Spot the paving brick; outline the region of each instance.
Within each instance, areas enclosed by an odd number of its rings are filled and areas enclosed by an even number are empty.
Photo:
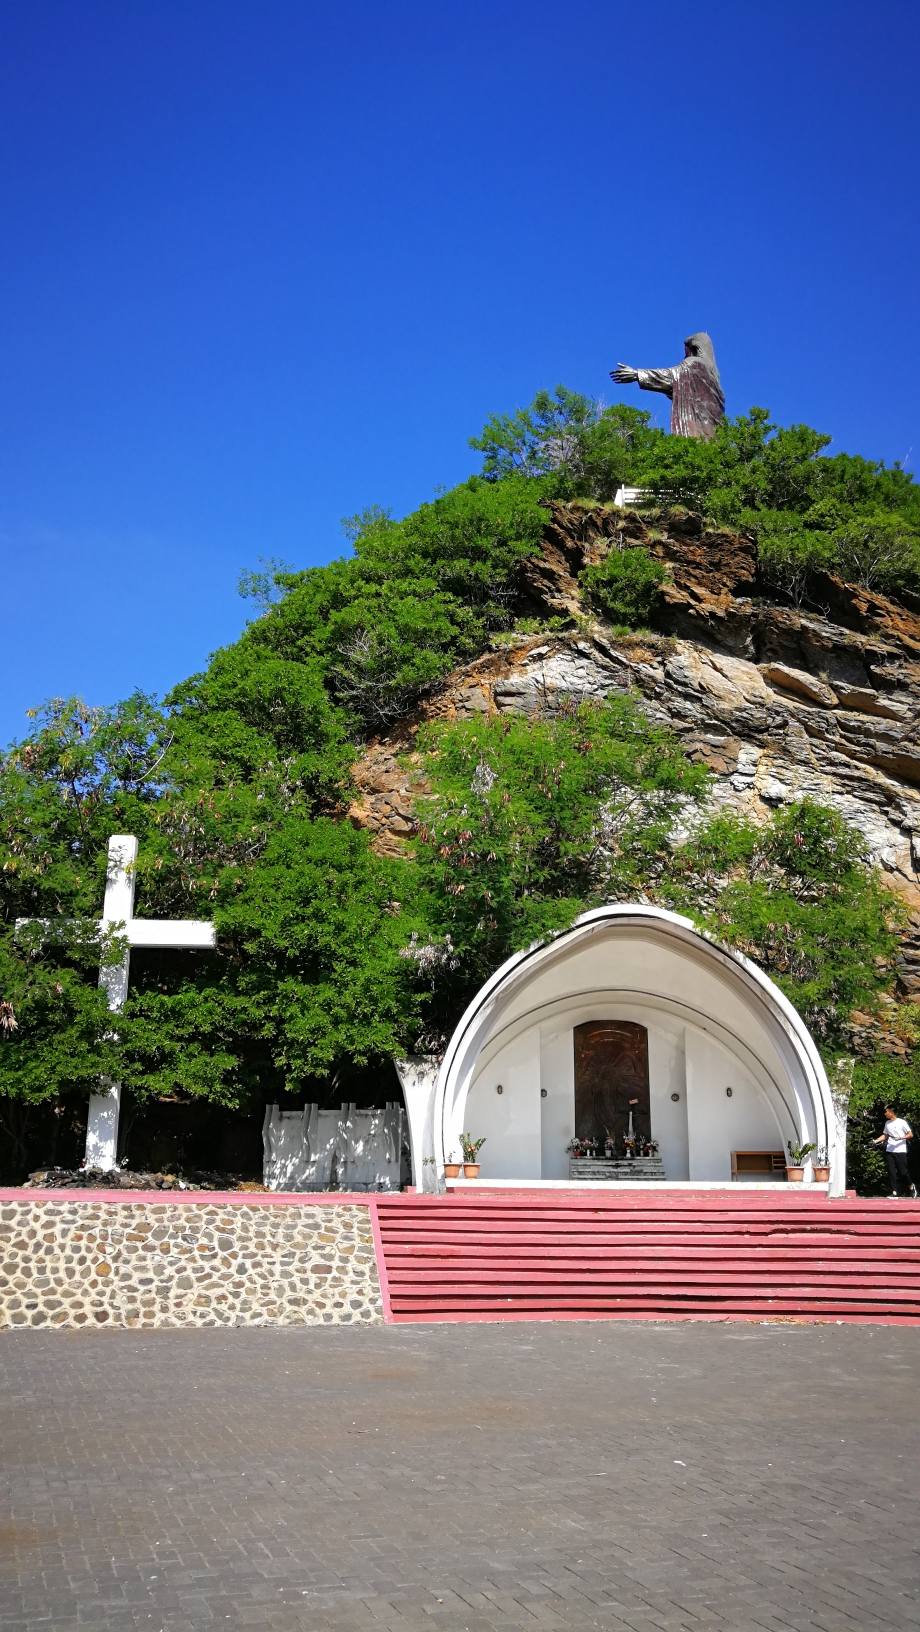
[[[12,1632],[262,1632],[690,1632],[856,1632],[920,1627],[914,1486],[920,1435],[920,1330],[912,1328],[680,1325],[615,1323],[3,1333],[0,1337],[0,1431],[4,1450],[0,1526],[0,1625]]]

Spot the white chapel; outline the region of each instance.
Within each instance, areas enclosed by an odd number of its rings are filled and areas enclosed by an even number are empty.
[[[408,1114],[416,1184],[426,1190],[440,1187],[445,1162],[459,1160],[461,1133],[483,1139],[479,1184],[556,1184],[570,1181],[570,1143],[579,1136],[621,1141],[629,1135],[655,1150],[665,1182],[722,1185],[743,1178],[771,1181],[770,1161],[784,1182],[788,1142],[826,1149],[831,1194],[842,1194],[845,1182],[845,1148],[825,1070],[809,1030],[785,996],[751,961],[704,936],[687,918],[648,905],[617,903],[586,913],[567,931],[509,959],[481,989],[459,1022],[441,1062],[419,1058],[399,1063]]]

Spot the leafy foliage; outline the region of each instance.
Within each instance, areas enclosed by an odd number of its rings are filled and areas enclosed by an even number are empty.
[[[252,600],[261,614],[284,598],[284,577],[293,570],[292,564],[275,557],[259,557],[261,570],[243,569],[239,576],[237,588],[241,598]]]
[[[483,453],[483,476],[496,483],[517,475],[543,482],[547,493],[559,498],[590,497],[605,500],[613,499],[619,486],[628,481],[636,460],[649,455],[663,434],[650,427],[650,414],[625,406],[606,407],[559,384],[554,393],[538,392],[529,408],[490,418],[479,437],[470,439],[470,446]]]
[[[869,864],[863,840],[837,813],[806,800],[781,810],[762,829],[724,811],[692,828],[708,783],[707,773],[687,762],[673,736],[650,723],[630,698],[616,698],[600,706],[586,704],[551,720],[478,721],[430,728],[423,739],[426,774],[433,787],[429,818],[419,837],[418,862],[434,931],[449,940],[454,963],[434,979],[434,1010],[444,1025],[460,1000],[459,989],[470,994],[513,951],[566,926],[583,910],[610,900],[649,899],[685,913],[764,967],[829,1047],[845,1041],[850,1012],[857,1005],[871,1005],[888,982],[902,913]]]
[[[872,1005],[888,981],[904,912],[869,864],[864,840],[838,813],[805,799],[779,810],[762,829],[726,813],[715,817],[673,854],[660,887],[661,898],[694,916],[765,969],[796,1006],[817,1036],[831,1045],[844,1043],[850,1012],[859,1005]]]
[[[478,1153],[486,1141],[484,1136],[475,1141],[469,1133],[464,1133],[459,1136],[463,1155],[464,1163],[476,1163],[478,1159]]]
[[[432,934],[449,938],[454,962],[435,984],[434,1009],[442,1026],[458,1011],[462,992],[471,992],[513,951],[570,924],[589,904],[641,894],[648,863],[684,806],[703,797],[709,774],[686,760],[672,734],[650,722],[631,698],[620,696],[599,705],[586,703],[540,721],[514,717],[431,726],[419,737],[425,772],[433,788],[415,853]]]
[[[600,563],[586,567],[579,576],[589,601],[613,624],[635,629],[648,624],[659,602],[661,588],[666,576],[666,568],[641,547],[611,549]]]
[[[265,1092],[266,1078],[295,1093],[310,1081],[329,1078],[345,1063],[358,1066],[393,1057],[418,1029],[419,998],[398,955],[415,922],[396,897],[405,882],[396,863],[377,859],[363,835],[347,824],[296,812],[280,818],[260,852],[248,865],[223,868],[212,909],[221,951],[220,958],[149,961],[120,1020],[124,1082],[140,1097],[175,1089],[240,1105]]]
[[[920,1138],[920,1064],[916,1060],[907,1062],[882,1055],[872,1060],[857,1060],[849,1106],[848,1137],[848,1181],[863,1194],[883,1194],[889,1187],[883,1147],[874,1146],[872,1140],[883,1132],[885,1120],[884,1107],[890,1105],[909,1121],[916,1136],[908,1145],[910,1169],[916,1183],[920,1155],[914,1148]]]
[[[32,1104],[66,1094],[85,1096],[116,1068],[118,1053],[105,1000],[97,982],[99,966],[121,956],[118,938],[101,939],[97,928],[105,879],[106,844],[112,831],[146,831],[166,781],[165,760],[171,740],[167,723],[148,698],[138,694],[112,709],[91,709],[78,700],[55,700],[37,712],[35,733],[7,753],[0,776],[0,983],[4,1023],[0,1029],[0,1094]],[[38,921],[17,932],[17,918]]]
[[[475,477],[396,524],[378,509],[345,523],[355,548],[353,558],[285,578],[286,598],[243,637],[258,653],[305,665],[323,686],[355,734],[379,729],[408,711],[462,660],[481,652],[492,631],[507,628],[514,618],[517,567],[537,549],[545,519],[539,487],[516,476],[496,486]]]
[[[80,702],[55,702],[40,714],[34,735],[10,751],[0,772],[0,832],[2,836],[0,976],[5,1022],[0,1039],[0,1093],[33,1101],[87,1094],[102,1074],[117,1077],[139,1097],[180,1093],[238,1106],[255,1093],[329,1073],[335,1062],[393,1055],[416,1001],[397,954],[407,929],[388,913],[396,894],[391,867],[374,858],[365,836],[319,812],[339,800],[350,753],[323,687],[291,663],[293,685],[279,681],[279,661],[256,665],[246,640],[180,691],[169,715],[140,695],[114,710],[88,710]],[[118,959],[123,943],[98,935],[108,836],[116,831],[133,831],[142,842],[136,878],[140,915],[216,918],[220,954],[133,953],[131,994],[118,1019],[117,1038],[97,980],[100,959]],[[40,920],[17,934],[16,918]]]

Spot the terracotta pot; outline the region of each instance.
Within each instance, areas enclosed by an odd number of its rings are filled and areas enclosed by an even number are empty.
[[[813,1166],[813,1176],[815,1182],[829,1182],[830,1174],[830,1170],[829,1166],[825,1167],[819,1166]]]
[[[444,1168],[445,1177],[450,1178],[456,1178],[460,1174],[460,1163],[445,1163]]]
[[[803,1183],[804,1179],[804,1167],[787,1166],[786,1172],[788,1182],[793,1183]]]
[[[470,1179],[475,1179],[479,1177],[480,1163],[463,1163],[463,1169],[465,1178]]]

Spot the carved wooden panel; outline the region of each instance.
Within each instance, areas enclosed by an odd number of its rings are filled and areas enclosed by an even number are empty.
[[[630,1108],[633,1113],[635,1131],[641,1139],[651,1138],[651,1129],[647,1029],[640,1024],[627,1021],[585,1022],[574,1029],[575,1081],[575,1133],[579,1138],[596,1138],[601,1144],[608,1133],[613,1133],[618,1153],[622,1152]]]

